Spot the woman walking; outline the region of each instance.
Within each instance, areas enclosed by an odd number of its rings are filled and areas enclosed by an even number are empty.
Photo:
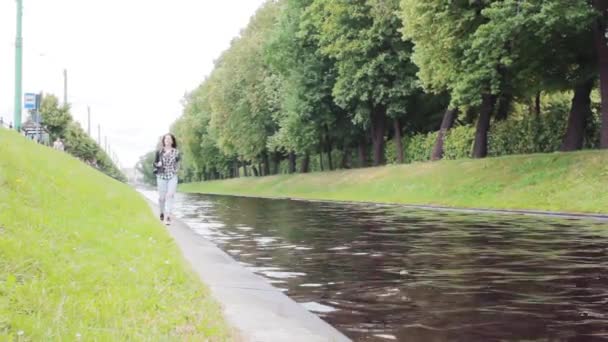
[[[157,151],[154,165],[157,178],[157,184],[159,196],[160,219],[168,225],[171,223],[171,212],[178,181],[178,176],[180,157],[180,153],[177,148],[178,144],[174,135],[169,133],[162,137],[161,144],[161,148]]]

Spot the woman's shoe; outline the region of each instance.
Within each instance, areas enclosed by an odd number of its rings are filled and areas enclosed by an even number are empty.
[[[169,225],[171,224],[171,219],[168,215],[166,218],[166,224]]]
[[[160,220],[163,221],[164,219],[164,214],[162,213],[160,213]]]

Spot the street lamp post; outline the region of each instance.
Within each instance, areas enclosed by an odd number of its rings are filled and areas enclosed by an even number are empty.
[[[22,29],[23,0],[16,0],[17,6],[17,29],[15,47],[15,88],[14,111],[14,128],[19,132],[21,128],[22,97],[22,50],[23,46]]]
[[[68,104],[68,93],[67,95],[68,89],[68,78],[67,69],[65,69],[63,70],[64,80],[64,106],[67,106]]]

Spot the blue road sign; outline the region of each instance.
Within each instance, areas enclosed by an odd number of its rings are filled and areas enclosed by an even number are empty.
[[[36,106],[36,94],[34,93],[27,93],[25,94],[24,95],[24,109],[28,110],[33,109],[37,109]]]

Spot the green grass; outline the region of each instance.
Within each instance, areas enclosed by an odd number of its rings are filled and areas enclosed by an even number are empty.
[[[67,155],[35,144],[14,133],[0,128],[0,340],[31,341],[165,341],[202,340],[221,341],[230,339],[232,332],[223,320],[219,305],[212,300],[208,291],[183,259],[175,243],[139,194],[129,187],[110,178]]]
[[[478,160],[464,160],[433,162],[308,174],[286,175],[258,178],[242,178],[229,180],[186,184],[180,186],[180,191],[187,192],[274,197],[289,197],[309,199],[397,203],[419,205],[434,205],[469,208],[512,209],[561,211],[575,213],[608,213],[608,151],[583,151],[574,153],[559,153],[511,156]]]

